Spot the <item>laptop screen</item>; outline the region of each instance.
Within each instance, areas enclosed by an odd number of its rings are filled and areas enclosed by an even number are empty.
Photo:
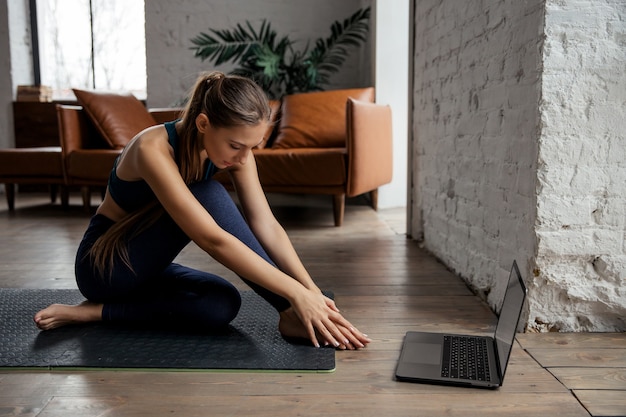
[[[514,340],[522,307],[525,300],[526,293],[526,289],[523,282],[516,262],[514,262],[510,273],[507,290],[506,290],[495,334],[499,364],[501,372],[501,379],[503,379]]]

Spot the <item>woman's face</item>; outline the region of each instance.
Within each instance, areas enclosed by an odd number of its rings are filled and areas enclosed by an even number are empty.
[[[253,126],[242,126],[223,128],[214,128],[209,124],[202,134],[204,148],[209,158],[217,168],[222,169],[239,164],[245,164],[250,153],[253,148],[261,143],[268,126],[265,121]]]

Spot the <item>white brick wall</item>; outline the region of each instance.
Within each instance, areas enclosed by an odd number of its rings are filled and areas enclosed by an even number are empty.
[[[626,292],[623,288],[626,280],[626,139],[626,27],[626,4],[621,0],[549,1],[479,0],[460,3],[450,0],[432,0],[416,2],[414,149],[415,158],[413,211],[421,214],[411,228],[425,243],[426,247],[467,280],[496,310],[500,303],[511,260],[517,259],[530,287],[526,324],[532,331],[626,330]]]
[[[542,15],[541,1],[473,1],[432,0],[416,2],[415,111],[414,116],[415,152],[417,158],[413,181],[416,193],[423,224],[413,225],[413,230],[422,230],[426,247],[467,280],[494,308],[498,308],[512,261],[516,258],[523,270],[530,271],[535,247],[532,227],[535,221],[535,176],[537,156],[536,138],[539,130],[540,58]]]
[[[539,187],[537,223],[538,248],[534,281],[532,287],[536,296],[531,298],[529,320],[531,327],[541,330],[626,330],[626,257],[625,244],[626,222],[626,94],[626,4],[621,0],[566,1],[548,1],[546,7],[542,116],[542,131],[539,141]]]

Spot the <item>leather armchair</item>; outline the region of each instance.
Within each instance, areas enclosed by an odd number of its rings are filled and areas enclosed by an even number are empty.
[[[122,152],[122,148],[112,149],[100,136],[92,124],[88,120],[80,106],[62,105],[57,105],[57,112],[61,145],[62,150],[63,170],[66,186],[80,186],[84,209],[89,210],[91,206],[91,189],[97,186],[103,193],[106,186],[110,171],[118,155]]]

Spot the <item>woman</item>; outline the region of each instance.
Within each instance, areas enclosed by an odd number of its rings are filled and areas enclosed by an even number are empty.
[[[322,344],[344,349],[364,348],[371,340],[353,327],[340,313],[333,301],[322,294],[300,261],[286,233],[273,216],[259,182],[254,156],[251,149],[260,144],[269,125],[270,111],[265,94],[256,84],[246,78],[215,73],[204,74],[198,80],[180,120],[149,128],[138,134],[126,147],[113,167],[104,199],[92,219],[78,249],[75,268],[78,287],[88,301],[75,306],[54,304],[35,314],[34,321],[40,329],[52,329],[66,324],[104,320],[110,321],[186,325],[209,329],[225,326],[237,315],[241,303],[240,294],[232,284],[220,277],[173,263],[174,259],[191,240],[215,259],[236,273],[280,313],[279,330],[286,338],[305,338],[318,347]],[[210,177],[219,170],[227,170],[232,178],[242,209],[241,214],[225,189]]]

